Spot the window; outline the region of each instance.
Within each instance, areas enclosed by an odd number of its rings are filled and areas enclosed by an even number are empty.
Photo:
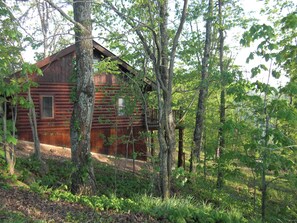
[[[123,98],[118,98],[118,116],[124,116],[125,114],[125,102]]]
[[[93,73],[96,74],[99,72],[98,66],[99,66],[100,59],[95,57],[93,59]]]
[[[54,97],[52,96],[41,96],[41,118],[54,118]]]

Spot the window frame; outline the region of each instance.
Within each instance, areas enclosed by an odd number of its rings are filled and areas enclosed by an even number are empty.
[[[99,57],[95,57],[94,55],[93,60],[92,67],[93,71],[93,75],[98,75],[99,73],[99,69],[96,67],[94,66],[100,62],[100,58]]]
[[[121,97],[117,99],[117,115],[121,117],[127,116],[125,110],[126,105],[125,104],[125,99],[122,97]],[[120,102],[121,100],[121,104]]]
[[[55,112],[55,100],[54,95],[40,95],[40,115],[41,119],[54,119],[55,117],[54,110]],[[51,108],[52,112],[52,116],[48,117],[50,116],[45,116],[44,113],[44,108],[43,104],[44,100],[43,99],[46,98],[51,98],[52,100],[52,104]]]

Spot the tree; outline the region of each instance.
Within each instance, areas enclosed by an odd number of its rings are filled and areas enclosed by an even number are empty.
[[[255,51],[250,53],[247,61],[253,60],[256,56],[265,59],[265,63],[260,64],[251,70],[253,77],[263,72],[268,73],[267,84],[256,82],[257,89],[264,93],[263,104],[263,111],[259,118],[261,133],[257,144],[260,162],[258,170],[261,177],[261,210],[262,222],[266,222],[266,209],[268,198],[267,194],[270,183],[280,177],[280,170],[285,169],[285,177],[289,176],[294,162],[290,156],[284,156],[284,154],[289,153],[287,150],[291,150],[295,145],[294,138],[291,138],[285,129],[280,128],[282,122],[291,122],[291,125],[294,125],[296,112],[292,104],[292,97],[294,94],[291,87],[295,80],[296,62],[296,46],[292,45],[296,37],[295,24],[297,20],[296,11],[282,16],[282,18],[274,22],[274,26],[265,24],[254,24],[249,30],[245,32],[241,41],[244,46],[248,46],[255,41],[260,41]],[[284,71],[291,79],[290,83],[279,91],[268,85],[272,76],[278,79]],[[289,93],[289,101],[282,99],[279,93]],[[267,178],[269,171],[274,171],[274,179],[269,181]],[[287,3],[280,7],[291,7],[292,5]],[[266,67],[268,62],[270,63],[269,68]],[[277,3],[276,9],[280,6]]]
[[[77,69],[76,98],[71,119],[71,149],[72,161],[75,166],[75,170],[72,175],[72,187],[71,189],[73,193],[84,193],[91,194],[95,193],[96,186],[90,151],[90,133],[92,124],[94,105],[94,91],[95,89],[93,79],[93,50],[92,33],[91,10],[91,2],[76,0],[73,2],[74,18],[75,22],[81,25],[76,24],[75,28],[76,62]]]
[[[1,118],[0,122],[1,126],[1,131],[0,140],[3,147],[6,162],[8,166],[8,170],[11,175],[14,174],[14,168],[16,160],[15,153],[15,146],[17,141],[15,135],[16,131],[15,126],[16,114],[14,108],[16,104],[14,98],[20,91],[19,85],[14,81],[9,80],[10,75],[19,67],[17,65],[19,61],[16,55],[20,55],[20,48],[18,47],[18,43],[21,39],[21,35],[15,23],[15,19],[9,7],[2,1],[0,1],[0,15],[1,19],[0,24],[0,88],[0,114]],[[8,117],[8,113],[12,113],[11,117]],[[7,109],[11,109],[10,111]]]
[[[208,91],[209,62],[210,54],[210,50],[212,38],[212,23],[213,17],[212,19],[213,13],[213,0],[209,0],[208,7],[206,22],[206,27],[205,42],[202,63],[201,78],[201,82],[199,88],[199,95],[196,116],[196,121],[193,140],[195,144],[193,149],[191,161],[192,163],[192,171],[196,171],[197,160],[199,162],[202,144],[204,124],[205,106],[205,102],[207,97]]]
[[[75,73],[76,77],[75,95],[74,104],[70,125],[71,149],[71,156],[72,162],[75,168],[72,174],[72,182],[71,189],[72,193],[81,194],[94,194],[96,190],[96,184],[92,162],[91,152],[90,137],[93,117],[94,103],[94,94],[95,90],[93,78],[93,51],[92,28],[91,11],[92,13],[92,3],[83,1],[75,0],[73,3],[74,20],[69,16],[60,8],[50,0],[46,0],[47,3],[54,8],[66,19],[75,25],[74,30],[75,34],[76,56],[76,69]]]
[[[225,145],[225,138],[224,131],[223,131],[226,118],[226,100],[225,96],[226,92],[225,87],[225,77],[224,79],[225,73],[223,60],[224,52],[224,36],[223,17],[222,12],[223,0],[219,0],[218,2],[219,12],[218,17],[219,15],[219,62],[221,81],[220,105],[220,125],[218,133],[218,137],[219,141],[217,150],[218,166],[218,171],[217,184],[218,188],[221,188],[223,184],[223,174],[221,158]]]
[[[31,47],[34,52],[36,60],[40,60],[46,57],[55,53],[63,48],[70,43],[70,39],[73,39],[73,34],[71,30],[71,24],[63,17],[59,16],[57,10],[53,10],[49,2],[41,0],[34,0],[30,1],[26,0],[23,0],[14,7],[20,7],[20,10],[14,12],[17,19],[18,26],[25,37],[22,43],[22,47]],[[59,4],[59,8],[63,9],[69,6],[69,3],[65,4]],[[61,1],[57,1],[57,4],[62,2]]]
[[[157,1],[153,5],[151,1],[131,2],[125,5],[117,4],[110,1],[104,1],[107,11],[111,9],[120,18],[130,27],[142,45],[144,53],[152,65],[152,68],[157,84],[158,103],[159,115],[158,137],[160,148],[160,185],[162,197],[166,199],[170,197],[170,182],[173,154],[174,149],[175,151],[175,125],[172,110],[172,96],[173,70],[175,62],[176,51],[185,20],[186,16],[188,1],[184,0],[178,26],[174,31],[174,35],[173,36],[168,23],[169,15],[169,4],[167,0],[163,1]]]

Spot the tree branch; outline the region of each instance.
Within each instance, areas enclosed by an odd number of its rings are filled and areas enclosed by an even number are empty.
[[[70,22],[74,24],[74,25],[78,27],[82,30],[87,32],[88,33],[92,32],[91,31],[85,28],[81,23],[77,22],[69,16],[54,3],[53,4],[52,0],[45,0],[49,5],[55,9],[66,19]]]
[[[160,46],[158,41],[156,32],[150,27],[147,25],[139,21],[129,18],[128,20],[127,16],[122,13],[112,4],[109,1],[105,0],[105,4],[109,7],[121,18],[128,23],[129,27],[130,25],[132,29],[134,29],[143,46],[145,51],[148,55],[155,65],[155,66],[160,64],[161,47]],[[138,27],[133,24],[130,20],[134,20],[142,25],[141,26],[148,28],[152,33],[155,44],[157,48],[158,56],[158,58],[156,58],[156,57],[145,40],[145,38],[141,32],[139,31]],[[160,75],[156,75],[157,78],[163,91],[167,92],[167,90],[163,82],[159,76]],[[156,67],[155,72],[157,72],[157,68]]]
[[[169,83],[172,83],[174,63],[176,52],[177,47],[178,43],[183,27],[184,24],[186,19],[187,14],[188,0],[184,0],[183,11],[182,9],[182,14],[179,26],[174,37],[172,49],[170,55],[169,75]]]

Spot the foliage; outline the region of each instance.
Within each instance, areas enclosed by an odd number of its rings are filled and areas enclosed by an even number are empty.
[[[108,211],[120,213],[140,213],[147,216],[151,216],[159,221],[180,222],[257,222],[260,214],[254,211],[260,206],[260,198],[256,196],[256,208],[253,204],[253,179],[251,170],[239,164],[235,169],[233,165],[229,170],[230,174],[226,174],[226,183],[224,189],[218,190],[215,185],[215,178],[211,176],[204,178],[202,174],[192,174],[182,169],[176,169],[173,174],[174,189],[176,196],[166,201],[149,194],[154,190],[149,186],[148,172],[139,173],[135,174],[115,169],[113,166],[97,163],[94,165],[94,169],[98,188],[98,195],[94,196],[83,196],[71,194],[69,190],[70,186],[71,166],[70,161],[47,160],[50,172],[44,176],[38,173],[38,163],[32,162],[32,158],[23,158],[18,160],[16,168],[19,173],[17,179],[26,181],[26,177],[34,177],[34,182],[31,181],[30,189],[35,192],[45,197],[57,202],[66,201],[77,203],[90,207],[99,213],[102,211]],[[272,222],[282,221],[295,219],[296,213],[296,176],[291,175],[280,180],[276,181],[271,185],[268,196],[271,204],[267,206],[268,214],[267,221]],[[209,166],[207,170],[208,174],[215,173],[215,166]],[[1,187],[12,181],[7,178],[3,179],[4,184]],[[259,183],[256,183],[257,195],[259,194]],[[75,220],[74,216],[69,216],[69,219]]]
[[[131,199],[129,198],[120,198],[113,196],[108,197],[104,195],[100,196],[92,196],[74,195],[64,190],[58,189],[59,190],[47,191],[48,194],[50,192],[49,198],[54,201],[64,200],[65,201],[81,203],[90,207],[97,211],[110,210],[115,210],[119,212],[125,212],[142,213],[156,218],[160,220],[169,220],[169,222],[247,222],[238,211],[233,210],[232,212],[227,213],[221,210],[217,210],[210,205],[205,205],[207,204],[200,205],[194,202],[193,198],[188,198],[184,199],[180,198],[172,198],[164,202],[160,198],[156,198],[148,196],[137,196]]]
[[[167,219],[171,222],[247,222],[241,215],[241,214],[236,211],[229,212],[228,214],[224,211],[217,210],[210,205],[204,204],[199,204],[194,201],[191,197],[183,198],[172,198],[163,202],[160,198],[156,198],[147,196],[143,196],[137,201],[142,204],[140,207],[141,212],[154,216],[160,220]]]
[[[245,10],[239,6],[239,1],[227,0],[224,5],[224,27],[219,23],[217,7],[215,7],[213,20],[214,24],[212,49],[209,69],[210,79],[202,84],[200,78],[204,36],[204,22],[207,8],[206,1],[194,1],[190,3],[185,32],[177,49],[178,60],[175,67],[173,80],[172,105],[174,109],[182,108],[184,116],[183,123],[185,130],[184,147],[188,164],[189,152],[192,148],[193,134],[198,86],[209,85],[208,99],[206,108],[202,158],[196,175],[188,173],[188,165],[184,169],[176,169],[172,172],[173,190],[175,197],[164,202],[155,197],[156,189],[148,176],[156,177],[154,172],[132,174],[121,171],[108,165],[96,164],[95,172],[99,195],[93,197],[73,195],[69,192],[71,175],[74,167],[68,162],[49,161],[49,175],[39,174],[40,165],[31,159],[20,159],[16,166],[20,173],[17,179],[27,181],[32,178],[31,189],[42,194],[48,194],[54,200],[64,200],[81,203],[97,210],[115,210],[119,212],[128,212],[143,213],[156,217],[159,221],[183,222],[231,222],[241,221],[256,222],[260,220],[261,194],[267,186],[267,222],[287,222],[296,220],[296,161],[297,88],[296,61],[296,4],[292,1],[267,1],[263,3],[267,8],[262,11],[268,15],[265,25],[246,17]],[[93,8],[94,23],[99,32],[98,37],[139,70],[138,80],[118,73],[118,63],[110,59],[102,60],[96,67],[103,72],[117,74],[118,80],[123,80],[135,95],[130,95],[123,89],[109,102],[115,105],[118,98],[125,97],[126,107],[125,113],[129,116],[131,125],[137,103],[144,88],[142,84],[145,77],[153,77],[152,63],[132,31],[141,30],[149,47],[156,42],[155,35],[160,35],[158,25],[161,20],[156,11],[158,6],[148,4],[148,1],[112,1],[94,2]],[[0,0],[0,43],[0,75],[9,75],[13,68],[21,68],[17,55],[20,49],[17,43],[21,37],[7,7]],[[249,55],[246,62],[257,62],[248,72],[256,81],[244,78],[245,70],[233,63],[234,47],[238,42],[233,36],[232,28],[244,27],[245,31],[240,42],[242,46],[251,47],[256,43],[256,47]],[[223,29],[227,44],[224,48],[223,66],[228,67],[223,79],[226,90],[226,123],[220,123],[218,113],[221,80],[219,74],[218,41],[218,29]],[[16,78],[0,78],[0,95],[13,96],[12,102],[26,107],[30,106],[24,97],[13,97],[33,85]],[[215,186],[215,176],[218,168],[216,153],[218,142],[217,133],[219,128],[223,129],[226,140],[225,152],[222,158],[224,175],[226,182],[224,187],[219,191]],[[181,6],[177,0],[170,7],[170,13],[177,9],[176,14],[171,14],[168,32],[169,38],[173,36]],[[131,19],[132,28],[107,7],[110,2]],[[116,140],[127,143],[135,142],[128,136],[117,138],[109,138],[102,134],[106,146],[110,145]],[[276,78],[289,77],[289,82],[283,87],[271,86],[270,76]],[[14,180],[3,173],[0,178],[1,186],[8,186],[5,182]],[[152,101],[147,104],[157,107],[157,98],[152,91],[149,97]],[[22,67],[30,73],[39,72],[27,63]],[[9,142],[16,143],[9,132],[5,136]],[[102,117],[99,121],[103,123],[114,124]],[[259,75],[264,75],[267,80],[260,82]],[[8,121],[8,130],[12,128],[12,123]],[[35,48],[41,43],[32,42]],[[247,29],[251,21],[255,22]],[[134,151],[131,156],[137,156]],[[264,184],[260,178],[265,178]],[[0,164],[4,163],[0,157]],[[146,9],[151,8],[151,13]],[[136,87],[131,85],[135,82]]]
[[[0,210],[1,222],[4,223],[16,223],[33,222],[37,222],[30,219],[22,213],[21,212],[13,211]],[[42,223],[42,221],[39,222]]]

